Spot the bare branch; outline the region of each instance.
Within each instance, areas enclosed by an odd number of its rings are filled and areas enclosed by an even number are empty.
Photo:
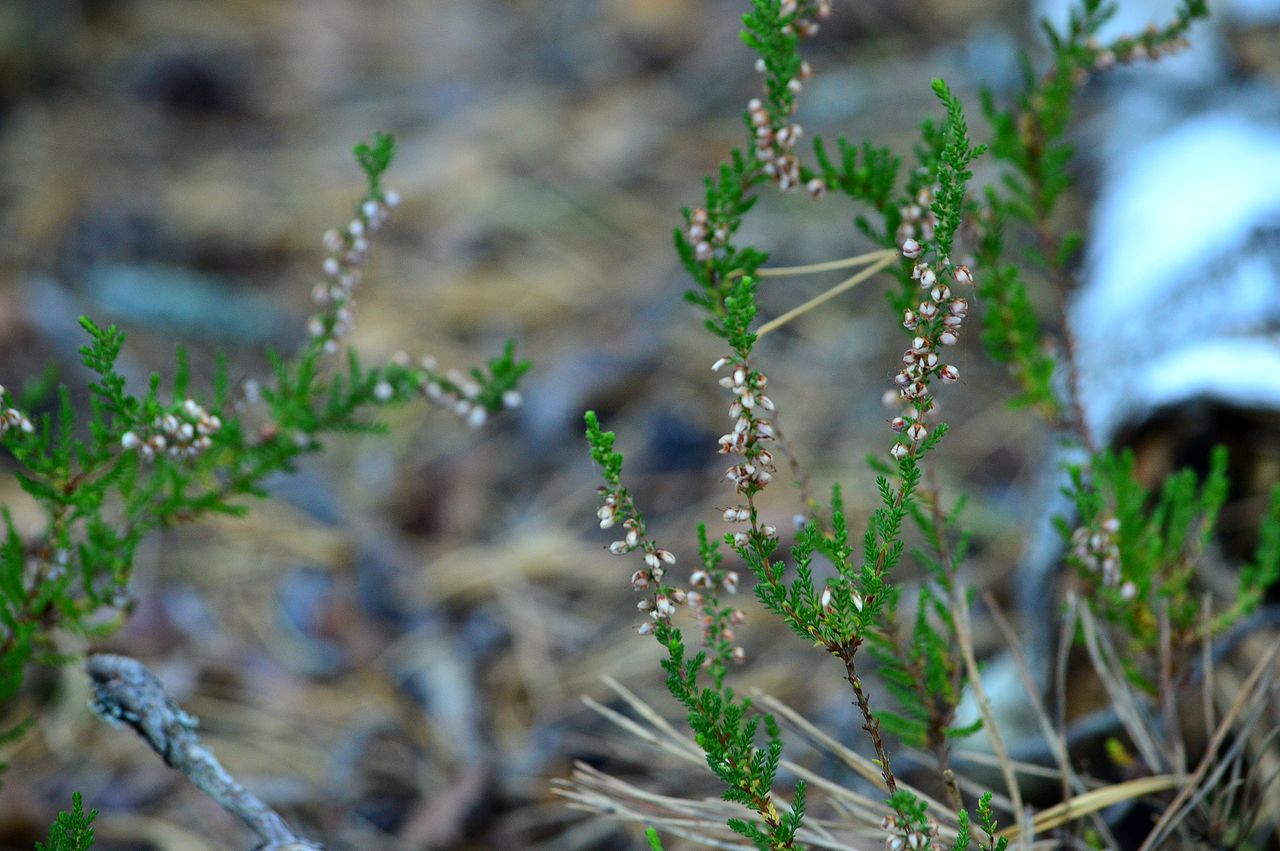
[[[253,851],[306,851],[323,847],[295,835],[281,817],[233,778],[206,747],[201,745],[195,731],[199,720],[182,710],[157,677],[141,663],[129,657],[112,654],[96,654],[89,657],[85,666],[94,690],[93,710],[104,720],[115,726],[131,726],[169,766],[187,775],[194,784],[223,808],[243,821],[262,840]]]

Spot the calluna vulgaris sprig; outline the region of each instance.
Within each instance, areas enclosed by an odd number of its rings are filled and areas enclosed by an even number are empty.
[[[685,211],[686,228],[675,233],[678,253],[699,286],[687,298],[708,312],[707,327],[727,342],[731,351],[712,366],[733,396],[729,411],[734,428],[718,440],[720,452],[739,457],[726,473],[742,503],[724,509],[724,520],[747,527],[724,538],[757,577],[757,596],[799,634],[818,643],[840,659],[871,738],[897,818],[886,822],[888,844],[929,842],[934,834],[911,793],[898,790],[883,740],[855,662],[857,649],[881,627],[886,606],[897,600],[887,577],[903,553],[902,528],[921,477],[918,460],[942,438],[945,425],[929,430],[922,420],[932,410],[931,379],[953,384],[959,377],[955,367],[941,362],[936,349],[954,344],[969,306],[963,297],[951,295],[950,286],[972,286],[973,273],[950,259],[952,240],[963,216],[969,163],[983,152],[969,143],[961,105],[940,81],[934,85],[948,116],[931,140],[936,153],[926,180],[916,180],[900,210],[888,205],[893,176],[840,174],[817,142],[823,175],[804,168],[793,150],[802,130],[790,121],[802,83],[812,72],[795,52],[800,36],[814,33],[810,16],[826,15],[828,9],[759,0],[745,19],[744,41],[761,55],[756,66],[765,76],[764,96],[747,104],[747,153],[734,151],[716,180],[708,179],[705,206]],[[773,558],[778,542],[777,529],[760,520],[755,498],[777,473],[769,443],[776,435],[768,416],[775,411],[764,372],[753,362],[756,271],[767,255],[755,247],[737,247],[731,239],[754,202],[753,189],[769,181],[788,192],[803,182],[815,197],[822,197],[830,183],[860,198],[871,193],[904,260],[903,280],[926,291],[917,312],[905,310],[907,329],[916,333],[898,384],[907,409],[894,421],[898,487],[883,478],[878,482],[884,504],[871,518],[861,563],[854,563],[838,491],[833,500],[831,536],[807,525],[795,547],[796,580],[785,580],[786,564]],[[613,551],[645,550],[648,568],[633,575],[633,585],[648,589],[659,554],[643,534],[644,525],[618,480],[611,435],[602,434],[593,415],[588,414],[588,437],[607,478],[600,523],[611,523],[621,507],[629,537],[610,546]],[[719,714],[706,712],[683,677],[683,646],[667,642],[670,690],[691,712],[690,719],[717,775],[725,739],[707,735]],[[728,776],[726,798],[741,801],[763,818],[762,836],[776,840],[778,823],[762,800],[743,793],[744,776]],[[640,606],[652,612],[657,626],[641,626],[668,638],[677,593],[660,588]],[[818,591],[809,565],[818,551],[835,563],[838,577]],[[868,149],[863,160],[896,171],[897,161]],[[936,712],[948,725],[960,697],[955,689],[948,709]],[[857,169],[856,156],[842,143],[846,170]],[[759,790],[769,790],[773,771],[755,779]],[[712,702],[732,705],[732,694],[725,688]],[[716,689],[722,689],[723,667],[714,667]],[[948,683],[957,680],[955,663],[947,669]],[[706,581],[711,571],[701,570],[694,577]],[[770,752],[781,744],[771,735]]]
[[[180,349],[172,385],[166,390],[159,375],[152,375],[144,396],[133,396],[116,365],[126,337],[120,330],[80,319],[90,341],[80,349],[81,362],[97,377],[91,384],[87,435],[80,434],[69,391],[60,387],[55,411],[35,416],[24,413],[42,402],[0,389],[0,442],[16,461],[16,481],[46,512],[45,529],[25,540],[6,508],[0,558],[0,705],[7,705],[18,691],[28,662],[61,662],[54,636],[58,630],[90,637],[109,630],[127,614],[134,553],[142,538],[156,529],[217,513],[244,514],[243,496],[266,496],[262,482],[272,473],[291,470],[299,456],[320,450],[326,433],[376,430],[379,426],[360,418],[365,408],[425,398],[449,408],[475,428],[492,414],[521,403],[516,384],[530,364],[516,360],[512,344],[483,371],[441,371],[432,358],[415,365],[402,353],[381,367],[367,368],[349,351],[344,370],[330,362],[351,329],[354,290],[369,251],[369,239],[397,204],[397,194],[380,183],[395,151],[391,136],[381,133],[355,150],[369,187],[346,228],[325,234],[324,278],[313,294],[321,309],[308,323],[310,337],[291,360],[272,355],[273,381],[249,381],[232,393],[224,359],[219,358],[211,392],[202,399],[190,387],[186,354]],[[19,723],[5,738],[17,736],[26,725]]]

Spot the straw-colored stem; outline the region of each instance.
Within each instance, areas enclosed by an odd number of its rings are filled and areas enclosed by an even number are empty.
[[[755,273],[757,277],[777,277],[792,276],[836,270],[871,264],[895,256],[896,252],[890,249],[884,249],[836,260],[798,266],[782,267],[766,267],[758,269]]]
[[[888,251],[879,261],[848,278],[816,297],[761,325],[756,333],[758,337],[762,337],[837,296],[876,274],[893,262],[895,255]]]

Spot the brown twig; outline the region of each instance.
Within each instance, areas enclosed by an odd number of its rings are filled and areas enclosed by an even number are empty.
[[[200,744],[195,731],[199,720],[184,711],[165,690],[159,679],[141,663],[129,657],[112,654],[96,654],[89,657],[86,666],[95,694],[93,706],[98,715],[112,725],[132,727],[169,766],[187,775],[195,786],[244,823],[262,840],[253,851],[304,851],[323,848],[297,836],[277,813],[246,789],[227,772],[209,750]]]
[[[856,704],[863,717],[863,728],[870,736],[887,790],[891,795],[897,791],[897,784],[890,765],[888,754],[881,735],[879,722],[871,712],[869,701],[856,670],[855,661],[857,645],[842,648],[838,655],[845,664],[846,678],[854,692]]]

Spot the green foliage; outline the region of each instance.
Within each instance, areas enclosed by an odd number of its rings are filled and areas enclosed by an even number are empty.
[[[982,109],[992,129],[991,152],[1010,168],[1002,175],[1001,189],[988,188],[978,223],[979,292],[986,307],[982,340],[990,357],[1008,365],[1021,391],[1010,404],[1035,407],[1048,421],[1061,424],[1070,405],[1064,403],[1053,386],[1054,360],[1047,352],[1045,334],[1019,267],[1005,260],[1005,227],[1016,222],[1030,232],[1033,258],[1050,272],[1060,305],[1071,280],[1067,271],[1083,240],[1077,232],[1056,236],[1051,222],[1063,193],[1072,185],[1068,166],[1075,151],[1064,138],[1072,116],[1074,95],[1088,78],[1117,64],[1160,55],[1180,42],[1193,22],[1208,15],[1204,0],[1185,0],[1171,24],[1101,46],[1094,37],[1116,8],[1100,0],[1087,0],[1072,8],[1065,31],[1058,31],[1046,21],[1040,23],[1053,54],[1049,72],[1038,77],[1024,56],[1024,86],[1013,108],[1001,109],[990,92],[982,92]]]
[[[991,807],[992,793],[986,792],[980,798],[978,806],[978,822],[987,836],[987,842],[979,845],[981,851],[1005,851],[1009,843],[1008,838],[997,838],[998,825]]]
[[[854,200],[869,205],[878,213],[886,217],[898,215],[891,207],[891,203],[895,198],[901,160],[886,147],[875,147],[868,141],[859,146],[852,145],[843,137],[837,138],[838,164],[832,162],[822,138],[816,137],[814,143],[815,158],[819,166],[818,174],[827,186],[841,191]],[[877,236],[872,234],[872,239],[881,245],[892,246],[892,233],[897,224],[896,220],[886,220],[886,229]]]
[[[952,845],[952,851],[967,851],[970,845],[971,840],[968,811],[961,809],[957,815],[957,833],[956,838]]]
[[[394,137],[389,133],[375,132],[370,143],[361,142],[353,148],[353,154],[364,173],[368,182],[368,196],[379,201],[385,200],[380,179],[389,168],[394,157],[395,147]]]
[[[1120,627],[1131,643],[1131,651],[1158,652],[1160,611],[1167,607],[1175,648],[1189,646],[1200,634],[1200,607],[1192,586],[1198,563],[1211,537],[1228,489],[1226,449],[1220,446],[1211,454],[1209,470],[1200,485],[1193,470],[1184,470],[1168,477],[1157,495],[1150,492],[1135,479],[1133,453],[1101,453],[1093,458],[1088,469],[1071,469],[1072,486],[1066,491],[1076,506],[1080,524],[1074,529],[1059,519],[1058,526],[1071,549],[1067,558],[1080,572],[1096,610]],[[1259,589],[1266,576],[1252,574],[1242,580],[1242,598],[1250,596],[1247,589]],[[1242,608],[1235,605],[1231,610],[1237,617]],[[1219,622],[1220,627],[1230,623],[1232,616]],[[1130,655],[1132,665],[1141,657]]]
[[[584,416],[587,427],[586,433],[592,458],[601,468],[603,477],[610,487],[616,487],[620,485],[622,465],[624,461],[623,453],[614,451],[615,433],[602,431],[595,411],[587,411]]]
[[[972,146],[968,137],[968,129],[961,102],[953,95],[943,80],[935,79],[932,84],[933,92],[947,110],[943,134],[944,145],[940,153],[940,162],[936,171],[937,191],[932,207],[937,217],[935,240],[939,256],[948,259],[951,255],[954,237],[965,211],[966,186],[973,176],[969,165],[987,149],[985,145]]]
[[[919,288],[962,286],[976,281],[984,312],[983,342],[994,360],[1007,364],[1020,389],[1012,404],[1031,405],[1049,422],[1089,444],[1078,401],[1071,397],[1070,338],[1065,339],[1066,382],[1045,326],[1060,325],[1080,236],[1061,232],[1051,221],[1071,184],[1068,166],[1074,152],[1065,140],[1075,94],[1089,75],[1174,48],[1205,9],[1201,0],[1184,1],[1173,24],[1101,46],[1094,37],[1112,10],[1100,0],[1084,0],[1061,33],[1045,25],[1052,53],[1050,70],[1038,77],[1025,62],[1024,89],[1009,109],[984,92],[982,105],[994,133],[989,148],[1005,168],[999,185],[971,196],[972,164],[988,147],[971,141],[963,106],[943,80],[932,83],[944,116],[922,122],[913,167],[902,176],[902,159],[887,148],[838,138],[834,149],[816,138],[813,169],[799,164],[800,181],[840,192],[864,209],[853,221],[874,243],[899,252],[898,285],[887,296],[914,340],[905,364],[955,339],[937,337],[944,327],[937,294],[926,312]],[[799,532],[791,550],[791,568],[777,553],[777,537],[759,530],[753,488],[744,489],[752,529],[724,539],[754,574],[756,597],[795,633],[841,660],[889,790],[895,831],[931,835],[923,803],[895,784],[880,724],[909,744],[933,749],[945,778],[949,741],[980,729],[953,723],[966,684],[955,607],[969,603],[955,579],[968,551],[969,535],[958,525],[964,499],[944,513],[937,493],[921,491],[921,461],[947,434],[945,422],[912,428],[899,419],[893,465],[875,459],[879,503],[868,520],[860,554],[849,543],[849,526],[839,488],[832,492],[829,527],[809,524]],[[708,329],[727,341],[744,370],[755,342],[755,281],[766,252],[732,243],[761,186],[777,177],[776,134],[790,122],[802,73],[796,23],[813,4],[755,0],[744,19],[743,41],[760,56],[765,96],[744,115],[749,137],[706,182],[703,207],[684,210],[684,228],[675,231],[676,248],[696,287],[685,297],[706,312]],[[1116,526],[1116,576],[1097,584],[1095,602],[1146,651],[1157,640],[1157,612],[1167,611],[1179,642],[1192,640],[1199,615],[1191,594],[1192,569],[1208,539],[1226,493],[1225,458],[1218,454],[1203,486],[1190,473],[1172,477],[1158,496],[1146,493],[1134,480],[1131,460],[1104,454],[1095,458],[1088,476],[1077,470],[1073,491],[1087,535]],[[725,685],[725,647],[711,644],[711,687],[696,680],[706,656],[687,657],[679,632],[661,619],[655,632],[667,650],[668,688],[684,707],[712,771],[726,786],[725,796],[754,810],[760,821],[731,820],[730,827],[762,848],[788,847],[787,816],[777,814],[770,793],[781,748],[772,719],[765,718],[765,741],[757,747],[758,719]],[[1231,621],[1257,605],[1265,588],[1280,578],[1280,487],[1255,562],[1242,573],[1239,603],[1224,618]],[[955,849],[1003,851],[988,793],[979,802],[975,833],[952,780],[947,791],[960,817]],[[1022,265],[1007,258],[1006,231],[1017,229],[1010,241],[1029,242],[1031,259],[1048,271],[1059,313],[1054,322],[1042,320]],[[901,613],[894,573],[908,552],[902,525],[909,514],[925,543],[910,554],[927,572],[914,613]],[[898,712],[872,712],[854,661],[866,643],[882,680],[898,701]],[[611,439],[589,415],[588,438],[613,496],[620,494],[620,462]],[[922,424],[934,408],[929,388],[911,385],[903,420]],[[700,527],[702,572],[721,571],[721,557]],[[952,260],[963,240],[982,271],[978,274]],[[815,578],[815,559],[829,560],[835,575],[820,588]],[[947,328],[957,328],[969,306],[957,303]],[[721,618],[719,604],[703,607],[703,617]],[[934,375],[916,368],[907,381]],[[813,516],[825,513],[809,499]],[[792,814],[801,813],[801,791]]]
[[[708,644],[712,654],[700,653],[691,658],[687,656],[682,634],[662,617],[656,619],[651,631],[668,654],[661,664],[667,673],[667,689],[687,711],[689,724],[713,774],[725,784],[724,799],[742,804],[758,816],[760,822],[732,819],[728,825],[766,850],[798,848],[793,839],[804,815],[803,786],[797,788],[790,811],[780,812],[773,800],[772,786],[782,749],[780,732],[772,716],[764,716],[768,745],[760,749],[755,744],[760,718],[751,712],[751,701],[739,698],[723,684],[733,643],[719,636],[733,608],[722,606],[713,589],[721,587],[724,573],[716,543],[707,539],[705,526],[699,526],[699,550],[702,568],[711,578],[702,609],[710,620]],[[602,489],[606,507],[601,509],[602,527],[609,528],[620,519],[624,527],[637,535],[634,547],[649,553],[657,552],[647,537],[644,519],[621,482],[623,455],[614,450],[615,434],[601,430],[596,413],[586,412],[587,438],[593,460],[600,466],[606,485]],[[663,581],[661,572],[649,570],[646,584],[636,588],[652,589],[652,599],[673,597],[676,590]],[[711,685],[700,685],[699,673],[709,671]],[[631,547],[614,550],[620,555]]]
[[[134,554],[141,540],[154,530],[217,514],[240,515],[246,511],[246,498],[266,497],[263,482],[273,473],[291,471],[301,455],[319,451],[326,434],[379,430],[364,414],[369,407],[408,402],[434,386],[443,394],[467,395],[447,373],[395,363],[367,369],[353,351],[338,367],[314,335],[290,360],[271,353],[273,378],[259,387],[266,426],[249,428],[230,399],[226,360],[219,357],[211,389],[204,393],[191,388],[186,353],[180,349],[171,382],[154,373],[141,393],[129,386],[118,366],[126,335],[114,326],[101,327],[85,316],[79,322],[89,340],[79,350],[82,363],[92,372],[88,413],[76,412],[66,387],[56,388],[57,404],[29,430],[9,429],[0,434],[0,444],[14,457],[16,482],[45,511],[45,530],[31,541],[22,540],[7,509],[0,513],[0,706],[18,692],[28,663],[67,661],[53,652],[55,631],[90,637],[109,631],[127,615]],[[490,361],[487,371],[473,369],[472,403],[488,413],[500,412],[529,363],[517,360],[510,343],[502,355]],[[368,200],[382,197],[379,182],[395,150],[390,135],[377,134],[372,144],[357,146],[356,155],[370,182]]]
[[[73,807],[70,813],[60,812],[51,828],[48,843],[35,842],[35,851],[87,851],[93,846],[94,834],[91,824],[98,815],[97,808],[86,814],[83,809],[81,796],[78,792],[73,794]]]
[[[1253,561],[1241,567],[1236,605],[1225,621],[1219,624],[1221,628],[1254,611],[1268,591],[1280,582],[1280,485],[1276,485],[1271,492],[1269,508],[1261,522],[1258,546]]]
[[[761,717],[750,712],[750,701],[721,686],[700,686],[697,678],[705,658],[702,653],[688,659],[680,630],[660,625],[656,634],[669,653],[662,665],[667,674],[667,689],[687,710],[689,724],[713,774],[725,784],[723,799],[741,804],[757,814],[760,821],[729,819],[728,826],[763,849],[796,849],[795,835],[804,817],[804,783],[798,783],[790,811],[780,812],[774,801],[772,788],[782,751],[780,731],[772,715],[763,716],[767,744],[762,749],[755,744]]]
[[[757,200],[747,194],[754,183],[760,180],[758,172],[739,151],[734,150],[729,161],[721,165],[718,181],[708,176],[703,211],[723,228],[727,239],[716,247],[708,260],[698,260],[694,243],[685,234],[693,220],[694,210],[684,209],[685,229],[676,228],[674,235],[676,248],[683,265],[699,287],[685,293],[685,300],[702,308],[709,314],[705,322],[706,326],[713,334],[728,339],[731,333],[726,322],[729,310],[725,300],[734,294],[734,281],[740,276],[751,276],[768,257],[765,253],[753,248],[738,248],[731,241],[745,214]],[[739,296],[753,297],[754,290],[738,291]]]
[[[932,749],[943,757],[949,739],[967,736],[981,730],[981,720],[961,727],[953,726],[956,710],[963,696],[965,672],[951,606],[956,568],[967,555],[969,535],[958,527],[964,499],[946,516],[934,504],[936,494],[925,494],[923,500],[912,500],[907,506],[930,550],[913,549],[912,558],[927,569],[931,579],[921,584],[918,604],[910,636],[903,636],[898,610],[898,593],[889,594],[877,629],[869,634],[869,648],[877,663],[877,673],[901,707],[900,712],[881,711],[877,714],[884,727],[912,746]],[[957,538],[954,546],[947,541],[953,532]]]

